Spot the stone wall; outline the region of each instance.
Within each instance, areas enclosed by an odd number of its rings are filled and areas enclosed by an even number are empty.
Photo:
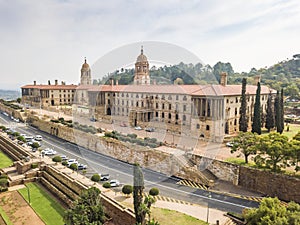
[[[76,180],[73,179],[65,174],[50,166],[45,166],[44,168],[44,172],[45,171],[57,180],[66,186],[72,191],[78,195],[80,195],[83,189],[84,190],[86,188],[85,185],[82,184]],[[70,196],[73,196],[73,194],[70,194]]]
[[[79,196],[71,190],[68,185],[65,185],[65,184],[58,181],[58,180],[48,173],[44,171],[42,171],[41,176],[44,178],[53,185],[65,194],[66,194],[69,199],[72,200],[77,200],[75,199]]]
[[[300,203],[300,179],[286,175],[273,173],[269,171],[263,171],[251,168],[241,167],[239,173],[239,185],[243,187],[251,190],[260,192],[272,197],[276,196],[280,199],[286,201],[294,201]]]
[[[67,206],[71,207],[73,203],[69,198],[69,197],[64,194],[63,192],[58,189],[52,184],[43,177],[40,177],[39,181],[49,190],[65,203]]]
[[[36,117],[31,117],[30,122],[31,120],[32,125],[45,132],[50,133],[54,130],[58,129],[57,137],[61,138],[70,142],[75,143],[83,147],[118,159],[132,164],[137,162],[144,167],[167,174],[174,174],[178,173],[181,169],[182,165],[170,154],[146,147],[123,142],[110,138],[101,137],[75,129],[70,128],[59,124],[40,120]]]
[[[234,164],[214,159],[207,158],[199,155],[190,154],[188,155],[191,160],[197,167],[200,171],[207,169],[208,170],[212,173],[219,179],[233,183],[234,185],[238,185],[239,177],[239,166]]]

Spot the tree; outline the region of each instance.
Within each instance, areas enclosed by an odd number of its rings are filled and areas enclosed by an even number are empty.
[[[35,149],[39,148],[40,146],[38,142],[35,142],[31,144],[31,147]]]
[[[78,165],[75,163],[73,163],[70,165],[70,169],[74,170],[72,171],[76,170],[77,172],[78,168]]]
[[[146,214],[145,210],[142,210],[143,205],[143,197],[144,183],[144,179],[142,171],[139,165],[140,164],[135,164],[133,168],[134,183],[133,190],[134,209],[137,223],[141,223],[141,225],[145,225],[145,218]]]
[[[281,133],[280,132],[280,131],[282,132],[281,124],[280,119],[281,119],[280,104],[279,105],[280,98],[280,94],[278,90],[277,92],[274,103],[274,109],[275,113],[274,111],[275,117],[275,124],[277,132]]]
[[[289,142],[287,137],[278,133],[273,132],[268,134],[268,136],[262,137],[259,144],[258,148],[260,149],[259,156],[258,154],[255,158],[255,162],[259,165],[265,164],[268,168],[269,166],[273,172],[277,172],[280,168],[285,166],[287,162],[292,156],[292,147],[290,142]]]
[[[245,78],[243,78],[242,83],[242,87],[241,102],[240,115],[239,126],[239,130],[243,132],[247,132],[248,127],[247,114],[246,115],[247,107],[246,90],[247,79]]]
[[[295,140],[296,140],[300,141],[300,131],[292,138]]]
[[[95,186],[84,191],[74,203],[74,204],[70,209],[65,212],[64,221],[66,224],[71,225],[101,225],[103,224],[105,220],[105,216],[102,204],[101,203],[100,195],[101,191],[97,188]]]
[[[236,138],[234,138],[233,142],[233,146],[231,149],[231,153],[238,151],[242,153],[244,156],[246,165],[248,162],[248,157],[251,155],[256,154],[256,144],[259,137],[258,136],[256,133],[248,132],[240,132]]]
[[[270,225],[268,224],[277,225],[294,225],[299,224],[300,220],[300,205],[293,202],[290,202],[286,208],[277,198],[264,198],[260,204],[259,208],[244,210],[243,214],[247,222],[246,225]]]
[[[17,100],[16,101],[20,104],[22,100],[21,98],[17,98]]]
[[[265,126],[268,131],[269,133],[271,129],[274,128],[274,111],[272,101],[272,94],[270,91],[267,102],[266,117],[266,122]]]
[[[154,196],[160,195],[159,194],[159,189],[154,187],[149,190],[149,195]]]
[[[122,189],[122,193],[124,193],[126,195],[130,195],[133,191],[133,187],[130,185],[124,185]]]
[[[99,182],[101,178],[102,177],[98,174],[93,174],[91,178],[91,180],[95,182]]]
[[[260,96],[261,89],[260,84],[260,82],[258,82],[257,87],[255,102],[254,107],[254,117],[252,125],[252,133],[256,133],[260,135],[261,133],[261,113]]]
[[[283,89],[281,89],[280,102],[279,101],[280,111],[280,125],[281,129],[280,133],[281,135],[284,129],[284,93]]]
[[[57,162],[61,162],[62,160],[61,156],[54,156],[52,159],[52,161]]]
[[[299,165],[300,157],[300,140],[293,139],[291,142],[292,150],[292,161],[295,166],[295,169],[297,173],[300,169]]]

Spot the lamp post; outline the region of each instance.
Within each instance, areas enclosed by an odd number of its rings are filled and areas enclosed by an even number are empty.
[[[211,197],[211,193],[209,192],[207,206],[207,218],[206,222],[208,223],[209,217],[209,201]]]

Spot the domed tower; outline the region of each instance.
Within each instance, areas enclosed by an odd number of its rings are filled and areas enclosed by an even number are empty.
[[[135,65],[134,83],[134,84],[139,85],[150,85],[149,65],[147,58],[143,53],[143,45],[141,48],[141,53],[137,58]]]
[[[81,73],[81,79],[80,84],[83,85],[90,85],[92,83],[91,80],[91,70],[89,66],[89,64],[87,64],[86,59],[86,57],[83,66],[82,64]]]

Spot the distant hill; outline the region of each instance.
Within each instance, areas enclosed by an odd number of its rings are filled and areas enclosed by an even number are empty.
[[[247,84],[254,84],[254,76],[261,75],[261,83],[277,90],[284,88],[285,95],[292,96],[299,96],[300,82],[300,54],[295,54],[292,59],[279,62],[268,68],[261,68],[259,69],[253,68],[248,72],[236,73],[229,62],[225,63],[221,62],[216,63],[213,67],[199,63],[194,65],[192,64],[179,63],[178,65],[159,67],[158,68],[154,66],[150,69],[150,74],[151,80],[155,80],[159,84],[171,84],[175,81],[181,81],[185,84],[214,84],[219,83],[219,74],[222,72],[227,72],[228,76],[228,84],[241,84],[242,78],[247,77]],[[115,80],[119,80],[119,84],[129,84],[133,82],[134,73],[134,69],[121,69],[109,74],[101,80],[94,80],[93,84],[101,84],[108,83],[111,77]]]
[[[0,89],[0,99],[9,100],[14,100],[20,97],[21,97],[21,95],[19,91],[9,90],[4,90]]]

